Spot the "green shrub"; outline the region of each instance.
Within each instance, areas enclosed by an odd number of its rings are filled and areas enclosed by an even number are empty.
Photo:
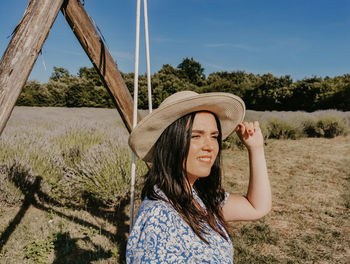
[[[317,120],[310,119],[305,121],[302,123],[303,131],[308,137],[320,137],[333,138],[337,136],[346,134],[347,127],[346,126],[344,121],[339,118],[332,116],[323,116],[325,117],[321,117]]]
[[[316,125],[316,121],[312,119],[309,119],[302,122],[302,129],[304,134],[308,137],[319,137],[318,129],[317,129]]]
[[[276,118],[274,119],[270,119],[267,126],[268,130],[268,136],[269,138],[282,139],[296,139],[301,137],[302,135],[301,131],[297,128],[292,126],[282,119]]]
[[[331,138],[344,134],[346,128],[343,122],[339,118],[333,117],[325,117],[318,120],[316,125],[322,135],[327,138]]]
[[[71,160],[65,170],[64,177],[60,183],[61,185],[66,187],[66,191],[69,190],[69,198],[78,202],[91,203],[96,206],[111,207],[118,205],[124,199],[128,197],[130,189],[131,154],[131,152],[127,149],[113,142],[107,141],[95,146],[88,151],[81,153],[76,160]],[[137,160],[137,179],[139,183],[140,176],[146,173],[146,167],[143,162]]]

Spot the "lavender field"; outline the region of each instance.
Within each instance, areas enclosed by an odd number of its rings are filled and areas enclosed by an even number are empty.
[[[129,218],[130,151],[127,145],[128,133],[115,109],[28,107],[16,107],[0,139],[0,263],[123,263],[128,230]],[[235,249],[235,263],[350,263],[350,138],[349,133],[350,113],[329,110],[311,113],[299,112],[265,112],[247,111],[246,120],[259,120],[266,132],[266,154],[275,205],[271,214],[256,223],[232,223],[230,233]],[[227,191],[244,194],[247,183],[248,168],[246,152],[233,144],[223,152],[224,183]],[[339,120],[336,131],[340,131],[335,138],[308,138],[303,131],[305,120]],[[288,138],[288,133],[280,133],[280,139],[273,139],[275,124],[282,124],[283,129],[295,129],[296,140]],[[140,186],[147,167],[138,160],[137,167],[137,204],[141,203],[139,197]]]

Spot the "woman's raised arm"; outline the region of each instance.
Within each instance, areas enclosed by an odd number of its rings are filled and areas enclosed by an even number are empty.
[[[235,194],[231,194],[223,207],[223,214],[226,221],[251,220],[256,220],[266,215],[271,209],[272,205],[271,190],[268,176],[264,151],[264,147],[263,136],[258,122],[256,121],[253,123],[249,123],[239,124],[238,128],[236,131],[241,140],[248,150],[249,156],[250,174],[248,190],[246,197]]]

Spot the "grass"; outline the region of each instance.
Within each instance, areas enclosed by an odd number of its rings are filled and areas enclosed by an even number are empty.
[[[237,251],[236,257],[237,263],[265,262],[270,263],[348,263],[350,256],[350,211],[348,207],[350,161],[350,140],[348,136],[331,139],[319,138],[312,138],[296,140],[270,140],[265,149],[273,193],[273,211],[266,217],[258,222],[233,224],[231,237]],[[225,153],[224,168],[229,171],[225,173],[225,184],[228,190],[234,192],[241,192],[246,189],[248,168],[246,152],[232,151]],[[261,260],[262,255],[269,260]],[[232,170],[237,172],[232,176]]]
[[[12,116],[0,139],[0,263],[123,263],[128,230],[130,151],[126,148],[127,134],[115,109],[80,109],[16,107]],[[235,263],[350,263],[350,136],[338,136],[333,138],[268,139],[265,149],[273,193],[273,211],[260,221],[231,223],[230,233],[235,249]],[[244,194],[248,183],[248,167],[247,152],[236,148],[223,151],[224,186],[227,191]],[[321,113],[257,112],[248,111],[247,118],[260,120],[281,119],[288,124],[311,118],[323,118]],[[139,163],[136,204],[140,204],[139,195],[141,175],[145,172],[145,166]],[[347,120],[349,113],[327,111],[322,113]]]

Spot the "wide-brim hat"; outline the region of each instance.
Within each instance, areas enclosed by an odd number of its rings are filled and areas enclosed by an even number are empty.
[[[242,99],[239,97],[229,93],[216,92],[199,94],[192,91],[181,91],[170,96],[163,101],[158,108],[141,120],[132,131],[129,137],[129,144],[131,148],[138,157],[143,160],[149,162],[152,160],[154,146],[158,139],[166,128],[178,119],[192,112],[205,111],[215,113],[220,121],[222,132],[222,140],[227,137],[236,129],[237,125],[243,121],[245,113],[245,105]]]

